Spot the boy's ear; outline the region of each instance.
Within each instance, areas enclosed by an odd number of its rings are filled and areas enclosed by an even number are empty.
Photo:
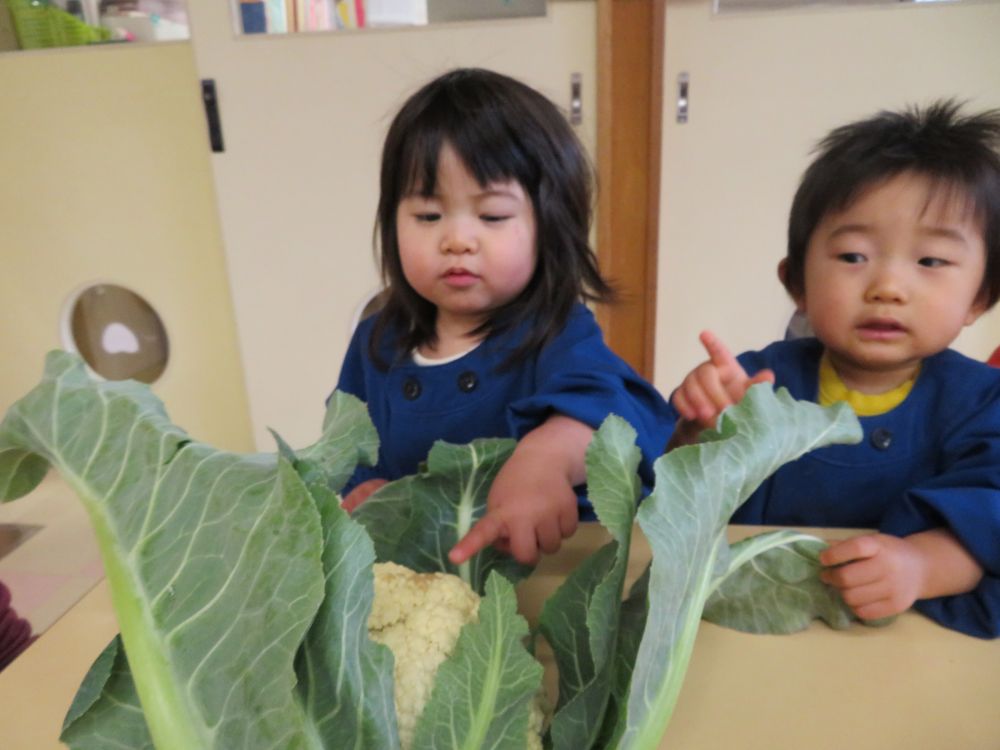
[[[804,294],[797,294],[793,292],[789,286],[787,276],[787,258],[782,258],[777,267],[777,274],[780,282],[792,298],[799,312],[804,312]]]
[[[973,303],[968,312],[963,326],[971,325],[988,310],[989,305],[985,294],[981,293]]]

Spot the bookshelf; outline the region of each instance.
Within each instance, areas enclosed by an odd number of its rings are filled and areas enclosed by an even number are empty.
[[[234,23],[238,34],[282,34],[302,32],[322,32],[382,28],[417,27],[449,22],[546,16],[546,0],[232,0]]]

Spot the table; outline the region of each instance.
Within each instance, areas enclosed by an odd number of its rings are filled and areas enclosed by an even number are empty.
[[[677,749],[807,750],[995,750],[1000,747],[1000,642],[979,640],[946,630],[915,613],[907,613],[883,630],[858,626],[846,631],[834,631],[819,623],[801,633],[784,636],[748,635],[702,623],[681,696],[661,747]],[[106,585],[103,580],[49,629],[22,657],[0,674],[0,702],[5,720],[0,723],[0,748],[7,750],[56,750],[62,718],[87,668],[117,630]],[[518,587],[524,613],[532,618],[539,612],[541,600],[579,560],[607,538],[602,528],[587,524],[557,554],[545,559],[533,577]],[[632,575],[637,574],[650,553],[641,535],[633,544]],[[758,529],[733,527],[729,536],[734,539]],[[830,538],[844,535],[844,531],[818,533]]]

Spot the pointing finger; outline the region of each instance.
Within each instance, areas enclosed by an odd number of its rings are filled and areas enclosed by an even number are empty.
[[[502,536],[505,530],[505,525],[500,519],[487,512],[449,552],[449,560],[455,564],[461,564]]]
[[[704,331],[700,334],[699,339],[704,347],[709,356],[710,361],[723,372],[728,373],[735,371],[742,372],[742,368],[734,356],[718,337],[710,331]]]

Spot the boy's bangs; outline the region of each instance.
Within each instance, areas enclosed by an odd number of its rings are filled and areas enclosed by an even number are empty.
[[[963,220],[969,220],[974,223],[982,225],[986,218],[987,202],[977,189],[977,185],[955,177],[940,175],[929,174],[925,175],[929,182],[927,195],[923,208],[924,215],[933,210],[952,210],[959,214]]]
[[[900,169],[877,173],[847,188],[836,191],[829,203],[833,210],[840,211],[848,208],[865,193],[889,182],[896,178],[909,173],[927,180],[927,192],[922,210],[924,215],[933,210],[954,210],[964,219],[970,219],[976,223],[983,223],[986,219],[989,201],[974,180],[968,180],[964,176],[916,169]]]

